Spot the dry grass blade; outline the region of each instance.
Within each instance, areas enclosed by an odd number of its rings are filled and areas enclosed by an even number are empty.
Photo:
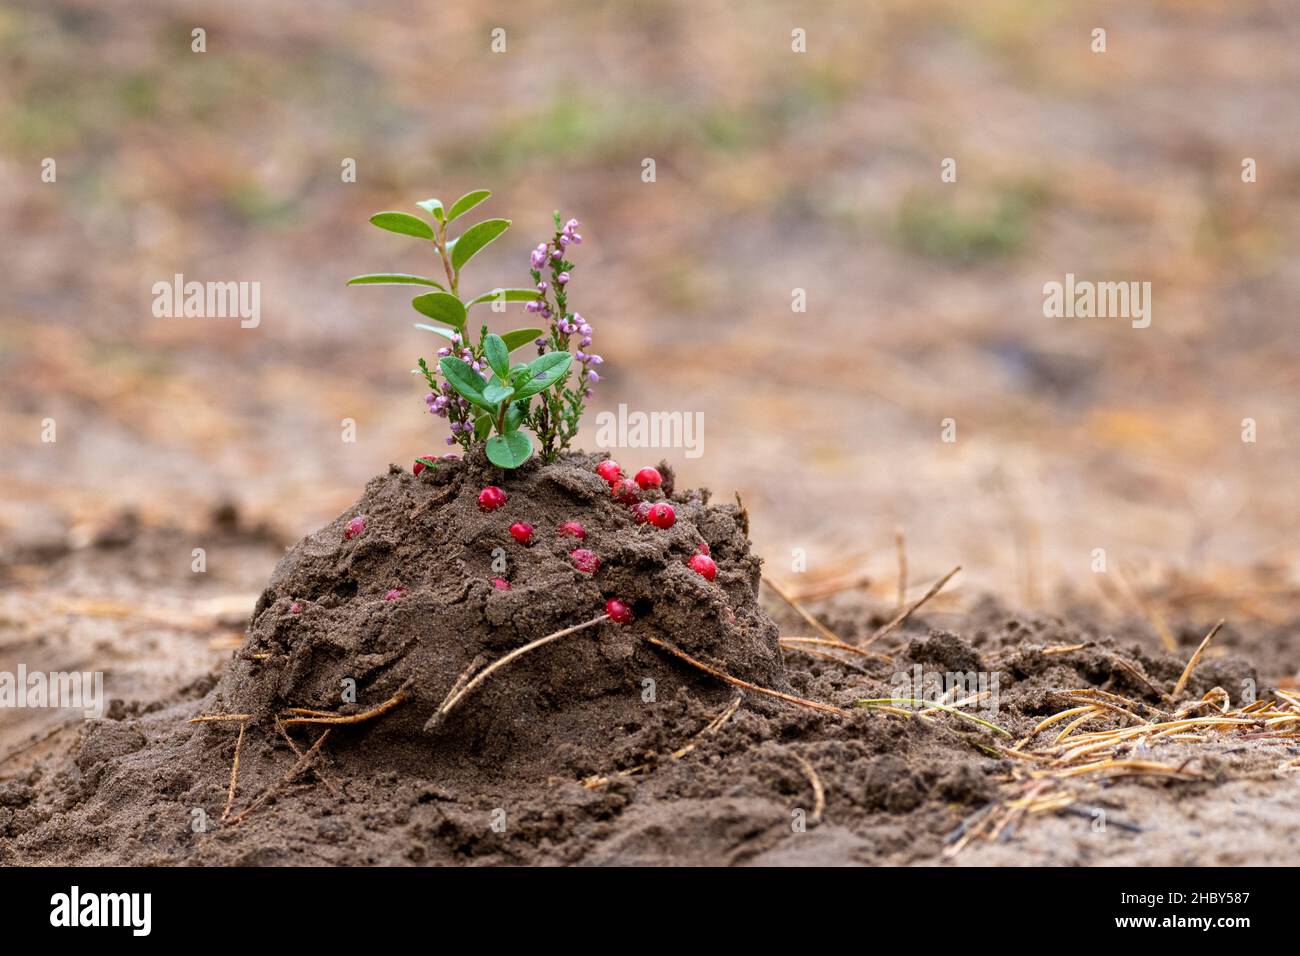
[[[913,613],[936,595],[961,568],[959,564],[941,578],[916,602],[878,630],[868,639],[864,642],[863,647],[868,646],[883,637],[887,635],[907,621]]]
[[[326,729],[312,746],[286,773],[281,779],[265,790],[247,807],[237,815],[231,819],[229,825],[233,827],[291,781],[299,773],[310,765],[319,752],[321,746],[331,733],[333,729]]]
[[[817,825],[821,821],[825,806],[825,792],[822,782],[815,769],[809,761],[798,753],[792,753],[793,757],[799,764],[813,791],[814,803],[813,811],[808,820],[809,825]]]
[[[816,630],[827,640],[840,644],[845,643],[832,631],[818,620],[792,597],[787,591],[765,576],[762,580],[789,606],[799,614],[803,620]]]
[[[223,823],[228,817],[232,808],[236,794],[240,760],[243,742],[248,724],[244,722],[240,724],[238,737],[236,742],[228,791],[227,799],[220,819]]]
[[[670,644],[656,638],[645,638],[649,643],[671,654],[691,666],[734,686],[810,709],[843,717],[851,717],[851,712],[841,708],[802,698],[760,686],[733,676],[718,668],[698,660]]]
[[[886,707],[895,707],[900,704],[923,708],[927,710],[938,709],[983,726],[1009,738],[1013,736],[1009,731],[997,725],[950,705],[909,698],[875,698],[855,701],[854,706],[871,708]]]
[[[1206,648],[1225,623],[1225,619],[1220,619],[1205,637],[1190,658],[1171,695],[1175,699],[1180,696],[1191,676],[1192,672]]]
[[[477,687],[493,673],[527,653],[559,639],[597,625],[610,618],[608,614],[604,614],[577,625],[566,628],[530,642],[505,655],[483,669],[468,681],[457,680],[458,688],[454,687],[425,726],[426,730],[433,729]]]
[[[345,725],[365,722],[387,713],[402,703],[406,698],[405,691],[399,691],[394,695],[375,707],[353,715],[339,715],[320,712],[328,716],[296,716],[285,718],[282,722],[285,727],[304,725]]]

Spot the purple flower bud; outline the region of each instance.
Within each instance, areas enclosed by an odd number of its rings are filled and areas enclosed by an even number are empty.
[[[594,354],[590,356],[590,363],[596,365],[603,364],[603,359],[600,355]]]
[[[600,377],[596,371],[592,370],[587,373],[588,380],[594,383],[601,381]]]
[[[564,231],[570,233],[574,232],[580,225],[579,221],[572,217],[564,226]]]
[[[585,322],[578,326],[578,330],[581,334],[585,335],[589,335],[592,331],[592,327]]]
[[[445,442],[447,445],[451,445],[455,444],[456,440],[453,436],[450,435],[446,437]]]
[[[557,248],[551,254],[551,259],[558,262],[562,259],[562,250]]]
[[[575,245],[581,244],[583,240],[582,236],[576,233],[572,233],[570,237],[571,242]]]
[[[540,337],[535,340],[535,344],[540,348],[544,347],[547,343],[547,339],[544,337]]]
[[[580,350],[576,350],[574,354],[574,358],[579,362],[586,361],[588,357],[585,353]]]
[[[566,285],[570,280],[570,274],[567,272],[560,272],[555,278],[556,283],[559,285]]]
[[[593,397],[594,393],[591,388],[584,389],[584,397],[589,399]]]
[[[539,292],[544,293],[549,289],[549,283],[545,281],[542,281],[537,284],[537,288]]]
[[[450,347],[443,347],[438,349],[436,354],[440,357],[445,357],[451,355],[451,351]]]
[[[587,335],[582,338],[580,342],[580,346],[584,348],[589,347],[592,343],[592,339],[590,335]]]
[[[553,314],[551,310],[547,307],[543,307],[540,314],[545,318],[550,319]]]
[[[531,313],[536,313],[540,311],[542,307],[541,302],[537,300],[526,302],[525,306],[525,310]]]
[[[569,244],[571,240],[568,234],[562,234],[559,238],[558,242],[561,247],[566,248]]]

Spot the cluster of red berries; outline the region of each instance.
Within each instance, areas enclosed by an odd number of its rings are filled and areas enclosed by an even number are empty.
[[[661,488],[663,481],[661,473],[653,467],[642,468],[633,478],[624,478],[621,466],[612,459],[604,459],[596,467],[597,474],[608,483],[614,500],[633,507],[635,520],[642,524],[648,523],[663,530],[671,528],[676,520],[675,511],[671,504],[664,502],[653,503],[642,501],[640,496],[643,491]]]

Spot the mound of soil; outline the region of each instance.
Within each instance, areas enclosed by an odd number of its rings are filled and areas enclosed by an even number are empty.
[[[707,490],[673,494],[672,472],[665,467],[666,489],[641,492],[645,501],[671,500],[677,519],[668,530],[637,522],[630,506],[613,500],[609,485],[595,473],[596,457],[573,455],[545,467],[535,459],[507,477],[479,452],[466,461],[448,460],[416,477],[397,467],[370,482],[357,505],[286,553],[257,604],[247,640],[209,702],[216,712],[248,713],[263,724],[288,707],[346,712],[364,710],[401,693],[405,701],[358,742],[371,768],[433,778],[446,757],[472,757],[507,778],[540,777],[569,770],[572,752],[602,763],[613,761],[645,718],[646,694],[681,671],[642,639],[652,635],[760,685],[785,688],[776,627],[758,605],[760,561],[749,553],[744,514],[737,505],[709,506]],[[459,677],[533,640],[599,616],[614,596],[633,607],[636,619],[623,627],[611,621],[533,652],[495,673],[446,722],[430,723],[435,710]],[[718,577],[711,583],[685,565],[703,544],[718,563]],[[507,490],[507,503],[487,513],[478,506],[479,491],[493,483]],[[600,564],[592,574],[578,569],[571,555],[577,548],[594,552]],[[516,520],[533,525],[532,541],[523,546],[508,533]],[[561,532],[560,524],[577,521],[586,537]],[[350,538],[346,530],[356,517],[364,518],[364,530]],[[355,686],[354,702],[340,709],[342,690]],[[716,696],[717,682],[700,681]]]

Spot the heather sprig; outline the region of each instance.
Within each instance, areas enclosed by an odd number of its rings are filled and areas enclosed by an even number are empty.
[[[482,325],[476,344],[467,332],[470,309],[484,303],[534,302],[538,294],[535,289],[498,288],[465,300],[459,291],[462,269],[473,257],[507,230],[511,221],[491,218],[470,226],[451,239],[447,227],[491,196],[488,190],[474,190],[447,207],[435,198],[416,203],[433,222],[402,212],[382,212],[370,217],[376,227],[432,243],[443,270],[444,281],[403,273],[368,274],[350,279],[348,285],[398,284],[429,287],[435,290],[414,297],[412,307],[420,314],[441,324],[416,323],[416,327],[443,337],[449,343],[439,349],[436,371],[422,357],[413,373],[422,375],[430,391],[424,398],[429,412],[450,421],[448,444],[459,444],[467,451],[482,442],[489,460],[503,468],[517,468],[533,454],[532,441],[520,427],[527,424],[542,440],[547,460],[554,458],[555,434],[538,431],[531,406],[533,397],[540,395],[540,406],[549,406],[550,392],[566,389],[574,356],[562,347],[541,350],[532,362],[511,364],[510,353],[534,341],[544,341],[542,328],[520,328],[497,336]],[[569,229],[565,245],[573,243],[575,234]]]
[[[539,337],[536,342],[540,356],[548,351],[569,351],[576,338],[576,347],[572,349],[577,376],[571,385],[568,372],[558,387],[547,392],[532,414],[530,424],[541,442],[543,459],[550,461],[567,448],[577,433],[587,400],[592,396],[592,386],[601,378],[595,368],[603,363],[601,356],[590,352],[593,329],[581,314],[569,310],[569,288],[576,265],[567,258],[570,248],[582,243],[578,220],[572,219],[562,225],[558,210],[554,215],[555,232],[551,239],[538,245],[530,254],[530,272],[536,287],[535,298],[524,307],[550,322],[549,337]]]

